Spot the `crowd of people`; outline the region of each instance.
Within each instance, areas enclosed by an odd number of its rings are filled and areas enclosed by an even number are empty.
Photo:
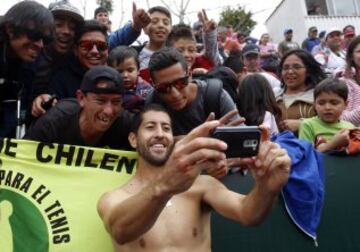
[[[135,177],[118,190],[107,194],[99,201],[99,212],[118,250],[130,251],[142,248],[158,250],[171,246],[187,251],[208,251],[210,247],[209,209],[214,209],[225,216],[247,225],[253,225],[264,219],[289,175],[290,159],[284,150],[264,137],[257,158],[227,159],[223,152],[226,148],[225,142],[207,137],[212,129],[220,125],[235,126],[260,126],[273,137],[287,130],[292,131],[295,136],[308,141],[321,152],[345,148],[354,136],[359,140],[360,110],[360,41],[353,25],[319,32],[315,26],[309,28],[308,36],[301,45],[293,41],[293,28],[284,29],[284,40],[277,45],[272,42],[269,33],[264,33],[258,41],[243,32],[234,32],[231,26],[220,27],[202,11],[198,14],[199,19],[194,25],[174,24],[169,10],[161,6],[155,6],[146,11],[133,4],[132,21],[112,32],[107,9],[100,7],[95,10],[93,19],[85,20],[78,9],[66,1],[57,1],[47,8],[34,1],[23,1],[12,6],[0,20],[0,137],[16,137],[45,142],[91,146],[138,151],[139,161]],[[256,185],[248,195],[239,195],[229,191],[216,179],[226,174],[229,167],[247,166],[254,171]],[[149,40],[141,45],[133,45],[143,29]],[[163,224],[171,222],[178,227],[171,231]],[[188,243],[182,241],[189,235]]]

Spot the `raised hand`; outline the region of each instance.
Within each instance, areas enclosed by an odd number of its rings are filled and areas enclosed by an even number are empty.
[[[239,119],[231,120],[234,116],[238,115],[238,110],[234,109],[235,110],[230,111],[220,118],[219,121],[221,126],[237,126],[242,124],[245,122],[245,118],[242,118],[242,117]],[[208,116],[206,120],[207,121],[215,120],[215,115],[212,111]]]
[[[205,33],[208,32],[212,31],[216,29],[217,25],[215,21],[211,19],[212,20],[209,20],[205,10],[203,8],[202,11],[198,12],[198,18],[203,24],[203,30]]]
[[[259,152],[257,156],[252,158],[244,158],[243,162],[247,163],[249,168],[252,170],[256,183],[260,188],[266,192],[271,194],[280,192],[281,188],[286,184],[289,176],[290,170],[291,161],[285,149],[283,149],[277,144],[269,141],[269,134],[263,128],[262,141],[259,148]]]
[[[160,180],[160,184],[166,192],[171,195],[183,192],[189,189],[202,170],[212,169],[213,170],[220,170],[226,166],[225,154],[222,152],[228,147],[225,143],[216,139],[207,137],[211,131],[221,124],[219,121],[211,121],[203,124],[194,129],[187,135],[174,145],[174,149],[165,166],[164,172],[161,176]]]
[[[137,31],[141,31],[141,29],[146,27],[151,21],[151,19],[148,13],[143,9],[138,9],[134,1],[133,3],[132,13],[133,21],[133,28]]]

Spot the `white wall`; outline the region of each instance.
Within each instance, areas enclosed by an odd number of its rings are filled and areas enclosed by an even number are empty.
[[[358,16],[352,16],[354,17],[348,16],[309,16],[305,18],[305,24],[308,28],[314,24],[316,25],[319,31],[332,29],[330,28],[334,27],[338,28],[341,30],[347,25],[351,24],[352,25],[356,28],[356,34],[360,34],[360,17]]]
[[[300,46],[302,42],[307,36],[307,27],[305,23],[306,9],[305,0],[284,0],[278,7],[272,15],[265,23],[265,24],[270,35],[274,42],[277,43],[281,42],[284,38],[283,32],[287,28],[292,28],[294,32],[293,33],[294,35],[293,40],[298,42]]]

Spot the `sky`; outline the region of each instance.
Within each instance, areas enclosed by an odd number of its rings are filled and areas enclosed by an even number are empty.
[[[219,15],[223,8],[228,6],[235,7],[238,5],[253,13],[253,19],[258,23],[251,35],[259,38],[262,33],[266,32],[266,28],[264,24],[265,21],[280,2],[282,0],[220,0],[222,1],[214,0],[190,0],[187,10],[187,14],[185,20],[186,23],[191,24],[197,20],[197,12],[204,8],[206,10],[208,17],[218,21],[219,19]],[[113,29],[115,29],[129,20],[131,20],[132,5],[132,1],[126,0],[113,0],[114,6],[114,11],[110,17],[110,18],[113,23]],[[92,18],[94,10],[97,6],[95,0],[69,0],[72,4],[79,8],[82,13],[88,19]],[[160,0],[134,0],[138,8],[148,9],[147,3],[148,1],[150,6],[163,5]],[[1,0],[1,4],[0,15],[2,15],[13,5],[20,1],[16,0]],[[181,0],[164,0],[171,6],[179,6]],[[52,0],[36,0],[47,7]],[[178,23],[178,18],[173,16],[174,24]],[[207,6],[203,6],[205,2]],[[84,4],[87,7],[84,9]]]

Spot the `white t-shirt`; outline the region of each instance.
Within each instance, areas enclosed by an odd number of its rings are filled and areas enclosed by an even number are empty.
[[[144,48],[140,51],[139,55],[140,69],[140,70],[147,69],[148,67],[149,62],[150,58],[154,52],[150,50],[145,47],[142,47]]]
[[[272,136],[278,134],[279,132],[274,115],[268,111],[265,112],[264,120],[262,124],[270,130],[270,135]]]

